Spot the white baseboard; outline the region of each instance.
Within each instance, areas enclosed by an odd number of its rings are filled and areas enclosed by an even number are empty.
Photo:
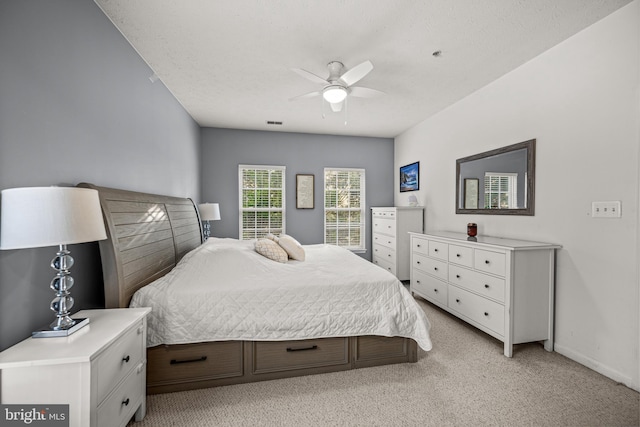
[[[619,382],[632,389],[640,392],[640,384],[634,382],[633,378],[632,378],[606,366],[601,363],[573,350],[556,343],[554,346],[554,351],[587,367],[617,382]]]

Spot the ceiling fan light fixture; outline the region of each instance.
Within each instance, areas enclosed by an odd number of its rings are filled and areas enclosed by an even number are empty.
[[[343,101],[347,96],[347,90],[343,86],[337,85],[332,85],[327,87],[323,91],[323,96],[326,101],[330,103],[339,103]]]

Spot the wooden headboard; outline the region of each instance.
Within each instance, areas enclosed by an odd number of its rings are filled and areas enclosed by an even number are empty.
[[[77,186],[98,190],[108,238],[99,242],[103,271],[106,308],[128,307],[132,295],[141,287],[163,276],[170,271],[185,254],[201,244],[203,240],[200,220],[197,208],[191,199],[166,196],[100,187],[87,183],[82,183]]]

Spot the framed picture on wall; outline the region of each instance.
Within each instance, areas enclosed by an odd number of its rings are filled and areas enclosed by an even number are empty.
[[[419,190],[419,162],[416,162],[400,167],[400,192],[405,192]]]
[[[314,174],[296,174],[296,208],[301,209],[314,209]]]
[[[471,178],[465,178],[464,181],[464,209],[478,209],[479,183],[479,179]]]

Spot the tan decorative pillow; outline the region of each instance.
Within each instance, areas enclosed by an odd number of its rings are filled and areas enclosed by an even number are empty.
[[[289,258],[300,261],[305,261],[305,252],[302,246],[297,240],[290,236],[283,233],[279,238],[278,243],[287,253]]]
[[[272,240],[268,239],[258,239],[255,244],[255,248],[256,252],[270,259],[278,262],[285,263],[288,261],[288,255],[286,251],[282,248],[277,243]]]
[[[279,239],[279,237],[274,235],[275,234],[269,233],[265,235],[265,239],[266,238],[275,242],[278,243]]]

